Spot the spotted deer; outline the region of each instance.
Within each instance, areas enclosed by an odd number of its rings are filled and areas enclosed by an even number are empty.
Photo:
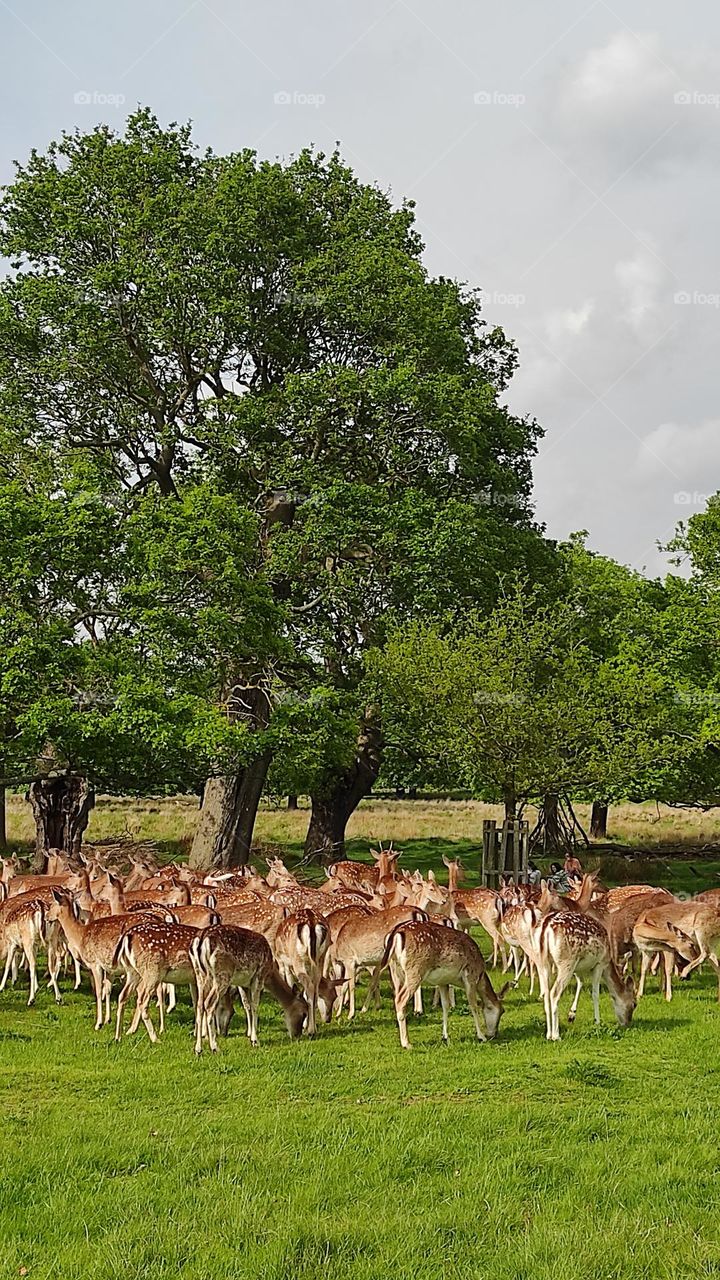
[[[607,932],[599,922],[584,914],[570,911],[550,913],[543,917],[534,907],[525,907],[533,932],[533,951],[545,1007],[547,1040],[560,1040],[558,1003],[572,977],[576,977],[577,989],[570,1015],[574,1019],[583,977],[590,976],[595,1022],[600,1023],[599,993],[601,980],[605,982],[612,998],[617,1020],[622,1027],[629,1027],[636,1003],[633,979],[624,980],[613,960]]]
[[[211,1051],[217,1051],[218,1015],[233,988],[240,988],[247,1019],[247,1034],[254,1046],[258,1045],[258,1007],[262,991],[267,990],[281,1005],[289,1035],[295,1040],[300,1036],[308,1011],[306,1000],[291,990],[280,975],[268,942],[258,934],[243,928],[223,924],[199,933],[189,949],[194,970],[197,992],[195,1031],[195,1052],[201,1054],[203,1038],[207,1037]]]
[[[309,1036],[314,1036],[316,1029],[316,1016],[319,994],[330,938],[330,932],[325,922],[317,917],[309,909],[300,909],[283,919],[276,931],[272,950],[281,975],[290,987],[295,983],[300,987],[308,1006],[307,1031]]]
[[[395,1007],[401,1046],[409,1050],[406,1010],[408,1002],[423,985],[438,988],[441,1000],[443,1021],[442,1034],[443,1041],[448,1041],[448,1018],[450,1006],[450,987],[462,987],[465,991],[478,1039],[495,1039],[503,1009],[502,999],[510,984],[508,982],[497,995],[486,973],[482,953],[473,939],[460,930],[428,922],[407,922],[396,926],[388,936],[380,967],[389,967],[394,989]],[[486,1026],[483,1032],[479,1007]]]

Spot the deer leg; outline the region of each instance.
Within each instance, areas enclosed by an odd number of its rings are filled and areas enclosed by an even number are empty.
[[[356,965],[354,961],[351,961],[347,969],[348,981],[348,999],[349,1003],[348,1012],[348,1020],[352,1020],[355,1015],[355,994],[356,972]]]
[[[158,1037],[149,1014],[149,1005],[153,992],[153,988],[148,984],[138,989],[136,1017],[142,1020],[152,1043],[157,1043]]]
[[[316,990],[315,985],[309,977],[304,977],[303,984],[303,992],[308,1006],[307,1021],[307,1033],[308,1037],[313,1037],[316,1032]]]
[[[121,1039],[123,1026],[125,1006],[130,995],[135,986],[136,981],[134,977],[127,973],[124,985],[119,994],[118,999],[116,1023],[115,1040],[118,1041]]]
[[[476,988],[466,975],[464,982],[464,987],[469,1008],[473,1019],[478,1040],[483,1041],[487,1039],[484,1031],[479,1008]]]
[[[672,977],[675,961],[674,953],[670,951],[665,951],[663,955],[665,998],[668,1003],[672,1000]]]
[[[693,971],[701,966],[708,957],[709,953],[702,938],[696,937],[696,940],[700,948],[700,953],[696,960],[690,962],[681,970],[680,975],[681,979],[686,979]]]
[[[378,1008],[381,1004],[379,991],[381,963],[378,963],[373,970],[365,1000],[361,1010],[361,1014],[367,1012],[370,1006],[371,1000],[375,1000],[375,1007]]]
[[[599,965],[593,970],[592,979],[592,993],[594,1020],[596,1024],[600,1024],[601,1019],[600,1014],[600,1005],[599,1001],[600,995],[600,986],[602,971]]]
[[[259,1045],[258,1036],[258,1015],[259,1003],[262,989],[259,980],[255,979],[252,983],[249,990],[248,997],[251,1019],[251,1044],[255,1047]]]
[[[413,997],[413,1011],[416,1016],[421,1016],[423,1013],[423,1009],[422,988],[419,986],[416,990]]]
[[[563,993],[567,984],[567,980],[562,973],[558,972],[554,983],[549,992],[549,996],[551,1019],[551,1030],[549,1038],[554,1041],[560,1041],[559,1014],[559,1003]]]
[[[582,981],[576,973],[576,991],[568,1015],[568,1022],[571,1023],[575,1020],[580,995],[582,988]]]
[[[8,946],[8,950],[6,959],[6,963],[2,979],[0,982],[0,991],[5,989],[15,957],[16,946],[14,942],[10,942]]]
[[[163,985],[168,997],[167,1004],[167,1013],[172,1012],[176,1006],[177,1003],[176,988],[175,984],[172,983]]]
[[[449,988],[445,985],[437,988],[442,1006],[442,1039],[444,1043],[448,1044],[448,1018],[450,1005],[449,998]]]
[[[29,1006],[34,1004],[38,988],[34,948],[31,942],[24,942],[23,947],[24,953],[28,964],[30,979],[30,992],[28,1002]]]
[[[400,1037],[401,1046],[406,1049],[411,1048],[407,1033],[407,1024],[406,1009],[410,998],[413,993],[408,985],[404,984],[397,987],[395,993],[395,1007]]]
[[[644,995],[644,987],[646,978],[650,963],[651,957],[649,952],[643,950],[642,953],[640,975],[637,991],[637,1001]]]

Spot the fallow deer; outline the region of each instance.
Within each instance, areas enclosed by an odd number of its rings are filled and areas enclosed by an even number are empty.
[[[532,923],[534,936],[534,952],[545,1008],[548,1040],[560,1040],[558,1003],[573,975],[578,984],[572,1011],[574,1017],[583,976],[590,975],[595,1022],[600,1023],[599,995],[600,983],[604,981],[611,995],[618,1023],[625,1028],[630,1024],[636,1004],[633,979],[624,980],[613,961],[607,932],[599,922],[584,914],[575,912],[557,912],[542,916],[532,906],[525,909]]]
[[[314,1036],[316,1029],[316,1015],[320,985],[330,940],[330,932],[325,922],[305,908],[288,915],[277,928],[272,948],[280,973],[290,987],[295,983],[300,987],[308,1006],[307,1031],[309,1036]]]
[[[216,1014],[231,988],[238,987],[242,993],[247,1019],[247,1032],[253,1046],[258,1044],[257,1012],[261,994],[264,988],[281,1004],[287,1028],[292,1039],[299,1038],[308,1010],[304,998],[294,993],[282,979],[267,940],[248,929],[222,924],[199,934],[191,946],[190,953],[195,972],[197,989],[195,1051],[199,1054],[202,1050],[202,1040],[206,1034],[211,1051],[217,1051]]]
[[[486,973],[482,954],[473,939],[463,931],[427,922],[412,922],[397,925],[387,939],[380,967],[389,967],[394,989],[396,1014],[402,1048],[409,1048],[406,1012],[408,1001],[425,985],[438,988],[442,1005],[443,1020],[442,1039],[448,1041],[448,1017],[450,1006],[450,987],[464,987],[478,1039],[495,1039],[503,1009],[502,999],[510,983],[496,994]],[[478,1000],[482,1006],[485,1029],[483,1033]]]

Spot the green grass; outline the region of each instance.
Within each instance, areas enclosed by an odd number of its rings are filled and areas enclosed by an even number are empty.
[[[263,1001],[260,1048],[253,1051],[235,1022],[217,1057],[192,1055],[190,1006],[183,995],[162,1042],[152,1047],[143,1032],[116,1047],[108,1031],[96,1035],[89,992],[69,993],[59,1009],[44,989],[30,1011],[22,987],[0,995],[0,1278],[28,1274],[41,1280],[107,1280],[180,1276],[187,1280],[301,1280],[379,1280],[383,1277],[596,1280],[606,1277],[688,1280],[720,1274],[717,1111],[720,1100],[720,1010],[710,974],[680,985],[671,1006],[662,1001],[653,982],[627,1033],[616,1029],[608,996],[602,996],[603,1027],[594,1029],[588,994],[582,996],[577,1022],[557,1045],[545,1042],[542,1009],[523,987],[509,994],[497,1042],[477,1044],[463,1001],[451,1017],[449,1048],[440,1043],[440,1013],[430,1011],[409,1026],[413,1052],[401,1051],[387,993],[380,1013],[321,1029],[315,1042],[289,1043],[274,1005]]]

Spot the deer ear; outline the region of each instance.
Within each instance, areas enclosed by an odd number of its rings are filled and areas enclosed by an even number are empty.
[[[427,880],[434,884],[436,883],[434,871],[431,869],[429,869],[427,875]]]
[[[510,988],[511,988],[513,984],[511,981],[507,981],[502,987],[497,994],[497,998],[502,1001]]]
[[[445,866],[449,869],[451,865],[451,861],[443,854],[442,857],[442,861]]]
[[[371,848],[369,851],[372,857],[377,861],[380,859],[381,855],[378,851]]]

